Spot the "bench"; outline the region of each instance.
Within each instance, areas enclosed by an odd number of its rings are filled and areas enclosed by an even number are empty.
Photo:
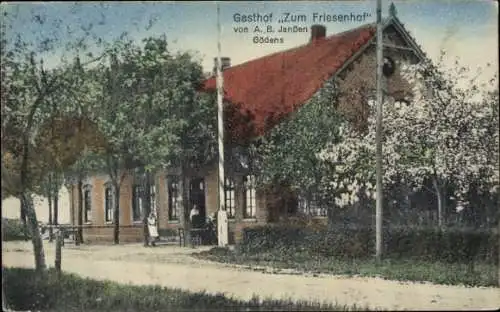
[[[208,230],[204,228],[192,228],[188,231],[190,231],[191,242],[190,242],[192,246],[197,246],[202,245],[202,235]],[[180,243],[179,241],[180,246],[185,247],[186,245],[185,233],[185,229],[183,228],[179,228],[178,231],[180,239]]]
[[[159,241],[160,242],[166,242],[164,243],[180,241],[179,242],[179,246],[182,246],[184,239],[183,234],[184,234],[181,230],[181,229],[168,229],[163,228],[165,229],[158,229]]]
[[[69,240],[77,245],[78,245],[77,238],[78,240],[78,227],[76,226],[64,226],[59,228],[60,232],[61,231],[63,238],[62,242],[62,246],[64,246],[65,242],[65,239],[69,239]]]

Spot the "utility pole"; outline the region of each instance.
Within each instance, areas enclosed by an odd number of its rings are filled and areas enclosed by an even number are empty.
[[[376,76],[376,101],[377,99],[376,108],[376,257],[377,261],[380,261],[382,257],[382,250],[383,246],[382,241],[383,238],[382,233],[382,221],[383,209],[382,205],[383,199],[382,159],[382,116],[383,90],[383,41],[382,16],[381,0],[377,0],[377,6],[376,13],[377,17],[376,40],[376,61],[377,67]]]
[[[223,81],[221,55],[221,35],[220,12],[220,6],[218,1],[217,3],[217,19],[218,37],[217,76],[217,93],[218,115],[218,154],[219,158],[218,167],[218,187],[219,191],[218,196],[219,202],[217,222],[218,232],[218,244],[221,248],[228,244],[228,226],[227,213],[225,209],[225,196],[224,187],[225,183],[224,168],[224,136],[223,113]]]

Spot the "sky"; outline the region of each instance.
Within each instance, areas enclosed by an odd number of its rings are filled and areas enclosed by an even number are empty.
[[[192,51],[207,72],[212,70],[214,59],[217,55],[217,45],[218,35],[216,2],[202,2],[93,2],[65,3],[61,2],[11,3],[2,2],[0,9],[15,17],[9,22],[12,27],[7,36],[21,35],[24,40],[36,42],[48,37],[56,38],[62,43],[69,42],[82,34],[81,27],[92,24],[91,33],[106,40],[117,38],[125,31],[135,42],[149,36],[166,35],[171,49],[175,51]],[[277,29],[280,25],[304,27],[308,28],[318,21],[313,21],[313,15],[354,14],[364,16],[364,20],[343,22],[324,22],[328,35],[344,31],[376,20],[376,1],[300,1],[286,2],[282,1],[220,2],[221,44],[221,54],[230,58],[233,66],[271,53],[281,51],[308,43],[310,32],[284,33],[254,33],[255,25],[264,30],[269,25]],[[454,0],[424,1],[394,1],[398,17],[416,41],[431,59],[437,60],[441,50],[447,51],[446,64],[452,66],[458,57],[459,64],[473,68],[490,66],[479,78],[485,81],[498,71],[498,5],[496,1],[468,1]],[[273,15],[273,20],[253,23],[238,22],[235,17],[252,14]],[[45,65],[52,67],[58,66],[62,49],[44,56]],[[253,43],[255,35],[284,38],[282,43]],[[18,203],[9,198],[9,204],[3,207],[2,214],[18,215]],[[294,16],[304,15],[306,19],[288,23],[277,23],[287,14]],[[46,220],[47,203],[40,203],[37,209],[40,219]],[[383,0],[383,16],[387,16],[391,1]],[[248,33],[235,32],[235,27],[249,27]],[[35,22],[35,15],[44,21],[43,26]],[[67,203],[67,194],[62,194],[62,200]]]
[[[199,2],[103,2],[59,3],[53,2],[2,4],[3,9],[9,12],[18,12],[12,28],[26,39],[52,35],[64,40],[72,37],[65,34],[68,26],[76,33],[80,32],[79,26],[93,24],[92,32],[98,36],[107,39],[117,38],[124,30],[136,41],[148,36],[166,35],[172,50],[194,52],[207,72],[213,68],[213,58],[217,56],[217,7],[215,1]],[[490,74],[498,69],[498,5],[496,1],[477,0],[473,1],[450,0],[424,1],[393,1],[397,9],[399,19],[404,23],[405,27],[431,58],[436,59],[442,49],[447,51],[447,60],[452,65],[457,57],[462,64],[474,67],[484,67],[488,63],[495,65],[487,72]],[[328,35],[340,32],[367,23],[374,22],[376,18],[376,0],[364,1],[287,1],[220,2],[221,40],[222,56],[230,57],[233,66],[252,59],[307,43],[310,33],[271,34],[271,37],[283,37],[283,43],[253,43],[254,27],[265,28],[270,25],[276,28],[280,25],[277,20],[285,14],[306,16],[307,20],[280,24],[290,26],[310,27],[314,23],[313,14],[367,14],[363,21],[320,23],[326,26]],[[235,22],[235,14],[246,15],[256,13],[263,15],[271,13],[273,18],[272,22],[243,23]],[[41,26],[31,21],[34,13],[46,17],[46,22]],[[388,15],[389,0],[383,0],[383,16]],[[248,33],[235,32],[237,26],[250,28]],[[48,57],[48,64],[56,64],[59,57]]]

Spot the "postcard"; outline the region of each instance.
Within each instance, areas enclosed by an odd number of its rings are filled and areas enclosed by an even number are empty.
[[[2,213],[2,303],[4,311],[106,311],[421,310],[496,309],[500,306],[499,219],[498,209],[499,177],[498,3],[494,1],[376,1],[369,1],[53,2],[1,3]]]

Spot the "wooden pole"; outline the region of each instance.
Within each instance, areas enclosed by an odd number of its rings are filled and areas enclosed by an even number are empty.
[[[383,199],[382,160],[382,109],[383,95],[382,90],[383,70],[383,36],[381,10],[381,0],[377,0],[377,24],[376,35],[377,39],[376,52],[377,63],[376,80],[376,96],[377,100],[376,113],[376,257],[379,262],[382,257],[382,220],[383,210],[382,203]]]
[[[225,181],[224,170],[224,135],[223,112],[223,81],[221,55],[221,36],[220,13],[220,6],[217,1],[217,17],[218,39],[217,46],[218,44],[217,69],[217,92],[218,114],[218,154],[219,158],[218,169],[219,206],[218,213],[218,228],[220,229],[218,232],[218,245],[222,247],[226,246],[228,244],[227,215],[225,207],[225,202],[224,185]]]
[[[60,272],[61,270],[61,255],[63,238],[64,238],[62,233],[63,229],[61,228],[60,227],[58,233],[57,231],[56,240],[56,245],[55,264],[55,268],[57,272]]]

